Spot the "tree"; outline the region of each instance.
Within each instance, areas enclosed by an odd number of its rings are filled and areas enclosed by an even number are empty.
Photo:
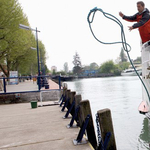
[[[4,61],[0,62],[0,67],[1,69],[8,78],[9,74],[9,71],[12,70],[18,70],[18,66],[20,65],[20,60],[23,61],[23,55],[26,55],[27,58],[27,51],[29,51],[29,47],[27,46],[30,46],[33,40],[30,40],[31,35],[33,35],[32,32],[28,32],[22,31],[18,27],[21,22],[25,23],[29,26],[27,18],[24,14],[17,0],[4,0],[6,1],[1,1],[0,14],[1,15],[0,22],[0,37],[2,37],[4,38],[0,40],[1,44],[3,45],[0,50],[0,59]],[[23,62],[24,64],[25,67],[27,63]]]
[[[28,20],[26,16],[23,12],[21,7],[17,0],[7,0],[3,1],[0,1],[0,6],[1,4],[0,11],[0,61],[0,68],[8,78],[9,74],[10,69],[11,70],[15,70],[19,71],[19,74],[30,74],[31,70],[35,73],[37,73],[37,52],[30,49],[30,47],[36,47],[36,42],[35,37],[32,31],[28,31],[21,29],[19,29],[19,24],[24,24],[28,26],[30,26],[28,22]],[[44,62],[44,66],[46,62],[46,54],[45,49],[43,44],[39,42],[39,47],[42,47],[42,55]]]
[[[119,70],[121,71],[126,69],[129,68],[130,62],[120,62],[118,65]]]
[[[132,62],[137,63],[141,63],[142,62],[141,57],[138,57]]]
[[[82,71],[82,67],[80,57],[77,52],[76,52],[74,56],[73,57],[73,65],[74,63],[73,72],[74,74],[78,74],[79,75]]]
[[[125,49],[121,48],[120,57],[120,61],[123,62],[127,62],[127,57],[125,53],[124,54],[124,50]]]
[[[90,64],[90,70],[97,70],[99,67],[97,63],[94,62]]]
[[[114,73],[116,69],[116,67],[113,61],[111,60],[104,62],[100,67],[100,72],[103,73]]]
[[[83,68],[83,70],[90,70],[90,66],[88,65],[84,65]]]
[[[116,64],[116,66],[118,69],[118,75],[120,71],[121,74],[121,71],[127,69],[128,68],[130,64],[127,60],[127,57],[122,47],[121,50],[119,57],[115,60]]]
[[[67,74],[69,70],[68,67],[68,63],[66,61],[64,64],[64,72]]]

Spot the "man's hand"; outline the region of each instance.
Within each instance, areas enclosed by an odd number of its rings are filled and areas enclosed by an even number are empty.
[[[130,31],[134,28],[132,26],[128,26],[128,27]]]
[[[119,14],[123,19],[124,14],[121,12],[119,12]]]

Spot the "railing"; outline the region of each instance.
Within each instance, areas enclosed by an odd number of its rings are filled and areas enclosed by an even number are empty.
[[[0,77],[0,85],[2,89],[1,88],[0,94],[18,93],[31,92],[40,92],[41,90],[52,90],[48,88],[50,87],[49,86],[48,79],[51,79],[51,76],[45,75],[41,75],[39,76],[29,76],[13,77]],[[16,88],[18,84],[19,85],[22,84],[23,89],[22,89],[19,87],[17,87],[21,89],[16,90],[12,91],[14,90],[9,91],[9,87],[11,86],[11,88]],[[28,85],[26,84],[27,87],[23,87],[24,86],[26,86],[21,83],[26,81],[33,81],[33,84],[31,84],[32,82],[29,84]],[[61,79],[59,76],[58,84],[59,86],[58,88],[60,91],[61,87]],[[10,85],[15,85],[13,87]],[[31,87],[29,86],[33,86],[33,88]],[[10,86],[8,87],[9,84]],[[29,88],[27,89],[24,88]],[[44,88],[45,86],[45,89]]]

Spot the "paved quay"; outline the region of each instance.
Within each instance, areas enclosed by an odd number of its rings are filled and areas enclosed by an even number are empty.
[[[90,150],[92,149],[89,143],[88,144],[75,146],[73,144],[73,139],[76,139],[79,131],[79,128],[68,129],[66,126],[70,123],[70,119],[65,119],[61,118],[65,115],[66,112],[60,112],[61,108],[57,105],[44,107],[40,107],[32,109],[31,108],[30,103],[23,103],[21,104],[14,104],[0,105],[0,111],[1,109],[0,118],[1,121],[0,126],[0,149],[5,150]],[[45,102],[48,103],[53,103],[51,102]]]
[[[0,126],[0,150],[91,150],[92,148],[89,143],[84,145],[73,146],[73,139],[76,139],[79,131],[79,128],[68,129],[66,126],[69,124],[71,118],[69,119],[62,119],[66,112],[61,112],[61,107],[58,105],[49,106],[32,109],[30,103],[19,103],[17,104],[6,104],[0,105],[0,111],[1,109],[0,118],[1,121]],[[7,92],[12,92],[27,91],[36,90],[38,89],[37,84],[29,80],[24,81],[26,82],[22,82],[17,85],[7,85]],[[49,80],[50,89],[59,89],[59,85],[51,80]],[[54,100],[41,103],[44,104],[54,104]],[[37,105],[42,105],[39,101]]]
[[[38,86],[36,82],[33,82],[33,80],[25,80],[25,82],[19,82],[19,84],[15,85],[17,84],[13,85],[6,85],[6,91],[9,92],[18,92],[33,91],[37,91],[38,90]],[[49,88],[50,89],[52,90],[53,89],[59,89],[59,85],[50,79],[48,80]],[[0,93],[4,93],[4,91],[0,91]],[[40,90],[45,90],[45,88],[43,88]]]

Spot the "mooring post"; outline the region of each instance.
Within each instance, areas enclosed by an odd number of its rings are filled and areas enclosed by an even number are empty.
[[[66,98],[67,88],[63,88],[63,97],[61,103],[60,104],[60,108],[62,105],[66,100]]]
[[[67,108],[69,109],[70,108],[72,104],[75,99],[76,92],[72,91],[74,92],[70,92],[70,100]],[[71,112],[72,117],[74,114],[75,110],[75,106],[73,106],[73,109],[72,107],[70,114]]]
[[[95,132],[93,121],[91,110],[90,104],[89,100],[83,100],[85,101],[81,101],[79,105],[80,106],[79,115],[80,113],[79,118],[80,123],[83,122],[81,123],[85,122],[85,119],[87,115],[88,115],[92,116],[90,117],[86,130],[89,143],[90,142],[94,149],[96,149],[97,145],[97,142]]]
[[[66,101],[69,97],[70,99],[70,94],[71,90],[67,90],[66,95]]]
[[[70,93],[70,98],[71,98],[70,103],[71,105],[74,100],[76,93],[77,92],[73,91]]]
[[[63,88],[61,91],[62,95],[64,95],[64,91],[67,89],[64,87]]]
[[[79,115],[80,117],[79,111],[80,107],[79,104],[81,100],[81,95],[75,95],[73,103],[72,104],[71,113],[72,115],[73,113],[72,118],[70,122],[67,126],[68,128],[72,127],[76,127],[79,126],[82,127],[79,125],[79,117],[80,119]],[[76,121],[77,125],[78,126],[73,126],[74,121]],[[82,126],[82,121],[81,124]]]
[[[112,120],[111,113],[110,109],[102,109],[104,110],[100,110],[97,112],[99,121],[100,128],[101,132],[101,136],[103,144],[104,144],[104,143],[106,140],[106,135],[109,133],[111,133],[110,140],[109,139],[108,144],[106,150],[117,150],[116,146],[115,137],[114,133]],[[99,144],[98,150],[102,150],[99,148],[101,147]]]
[[[70,92],[69,99],[70,97],[70,99],[67,106],[68,111],[67,112],[63,118],[67,118],[70,113],[72,116],[73,116],[75,112],[75,96],[76,92]]]
[[[75,95],[75,108],[78,106],[82,99],[81,95]]]
[[[59,102],[61,102],[63,100],[65,92],[65,90],[67,90],[66,86],[65,88],[64,86],[63,89],[61,91],[61,96]]]
[[[68,107],[67,106],[70,100],[70,90],[67,90],[66,95],[66,100],[63,102],[65,102],[63,107],[62,107],[61,111],[62,111],[66,110],[64,109]]]
[[[75,103],[74,112],[75,110],[78,106],[81,107],[79,105],[82,100],[82,96],[80,95],[75,95]],[[76,119],[77,125],[78,126],[80,126],[81,128],[82,122],[80,118],[80,113],[78,111]],[[79,119],[80,119],[80,120],[79,121]]]
[[[63,93],[63,94],[66,100],[67,91],[67,88],[64,88]],[[64,101],[65,101],[65,100],[64,99]]]

